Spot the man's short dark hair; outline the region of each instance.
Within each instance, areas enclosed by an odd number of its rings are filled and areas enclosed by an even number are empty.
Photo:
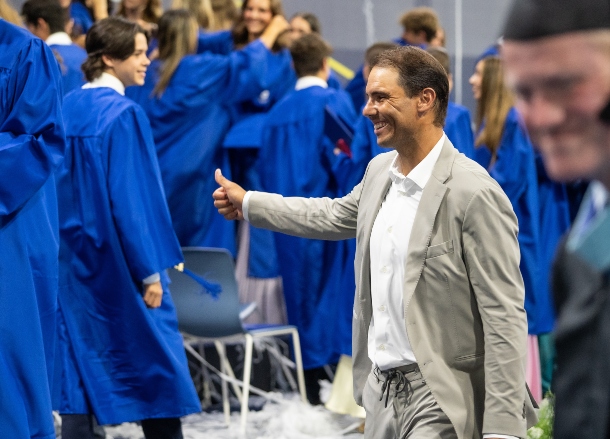
[[[442,65],[445,70],[447,74],[451,74],[450,61],[450,57],[446,49],[439,47],[429,47],[425,50],[429,53]]]
[[[38,20],[43,19],[49,26],[50,33],[63,32],[65,31],[65,26],[69,18],[67,10],[63,9],[57,0],[27,0],[22,7],[22,14],[26,23],[34,26],[38,26]]]
[[[299,78],[306,76],[315,75],[323,68],[323,62],[332,52],[332,47],[317,34],[313,33],[299,38],[292,43],[290,50],[292,57],[295,70]]]
[[[448,103],[449,91],[448,77],[442,65],[431,55],[422,49],[412,46],[396,48],[382,52],[370,67],[391,68],[397,70],[399,77],[399,83],[404,89],[407,96],[412,97],[420,93],[426,88],[431,88],[436,92],[435,109],[435,117],[434,124],[440,127],[444,126]]]
[[[403,27],[405,31],[411,31],[417,33],[423,31],[426,35],[426,40],[428,43],[433,40],[440,25],[439,19],[434,9],[422,6],[420,7],[414,8],[404,13],[400,20],[400,23]]]
[[[130,57],[135,51],[135,38],[138,33],[146,34],[144,30],[139,24],[128,21],[121,17],[109,17],[96,22],[89,30],[86,37],[85,46],[88,56],[82,66],[82,69],[88,81],[92,81],[100,76],[104,71],[106,66],[102,58],[104,55],[117,60],[124,60]]]
[[[368,47],[365,53],[365,63],[370,66],[374,64],[374,63],[378,57],[383,51],[392,49],[398,46],[396,43],[388,42],[378,42]]]

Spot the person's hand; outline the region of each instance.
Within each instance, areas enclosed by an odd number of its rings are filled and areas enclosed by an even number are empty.
[[[162,287],[160,282],[155,282],[155,283],[144,285],[144,296],[143,298],[148,307],[153,308],[158,308],[161,304],[163,292]]]
[[[221,186],[213,192],[214,204],[220,214],[227,220],[239,220],[243,219],[243,214],[242,207],[243,201],[246,191],[240,186],[225,178],[222,174],[220,169],[215,170],[215,180]]]
[[[275,15],[271,20],[269,24],[265,29],[263,33],[260,37],[260,39],[267,48],[271,49],[274,45],[279,36],[289,31],[290,27],[289,23],[284,16],[280,15]]]

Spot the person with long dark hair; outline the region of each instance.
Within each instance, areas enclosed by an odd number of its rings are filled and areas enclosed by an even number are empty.
[[[183,261],[180,247],[173,230],[164,194],[150,125],[143,109],[123,95],[126,86],[143,84],[150,61],[146,58],[147,42],[144,31],[139,25],[117,17],[111,17],[95,24],[87,35],[86,46],[88,57],[83,66],[88,83],[67,95],[63,107],[68,140],[64,164],[58,172],[58,193],[60,217],[60,236],[59,351],[61,355],[60,394],[55,395],[54,407],[62,416],[62,438],[67,439],[93,437],[92,427],[83,429],[82,415],[92,414],[99,424],[118,424],[129,421],[140,421],[146,438],[182,439],[180,417],[200,411],[201,406],[190,377],[165,270]]]

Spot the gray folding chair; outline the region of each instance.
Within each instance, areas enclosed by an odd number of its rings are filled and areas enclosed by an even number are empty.
[[[245,432],[247,415],[254,339],[265,337],[288,335],[292,336],[299,391],[303,402],[307,402],[299,337],[297,327],[289,325],[257,325],[253,327],[243,325],[239,315],[243,308],[239,301],[234,262],[231,254],[226,249],[195,247],[186,247],[182,249],[185,259],[184,268],[191,271],[192,276],[174,269],[169,270],[171,282],[170,289],[177,313],[179,328],[185,337],[185,348],[203,364],[205,360],[191,345],[191,341],[213,342],[219,355],[222,373],[235,378],[226,355],[225,342],[233,340],[237,337],[245,341],[245,351],[243,381],[243,389],[241,393],[237,385],[233,386],[237,397],[241,399],[241,429]],[[202,282],[195,279],[198,275],[206,280],[220,285],[222,291],[216,299],[206,292]],[[223,377],[222,384],[223,408],[228,425],[230,417],[227,382]]]

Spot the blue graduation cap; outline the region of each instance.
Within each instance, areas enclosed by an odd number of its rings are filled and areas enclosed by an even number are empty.
[[[332,143],[349,157],[352,156],[350,148],[354,134],[354,128],[339,115],[332,110],[329,106],[325,106],[324,115],[324,134],[330,139]]]

